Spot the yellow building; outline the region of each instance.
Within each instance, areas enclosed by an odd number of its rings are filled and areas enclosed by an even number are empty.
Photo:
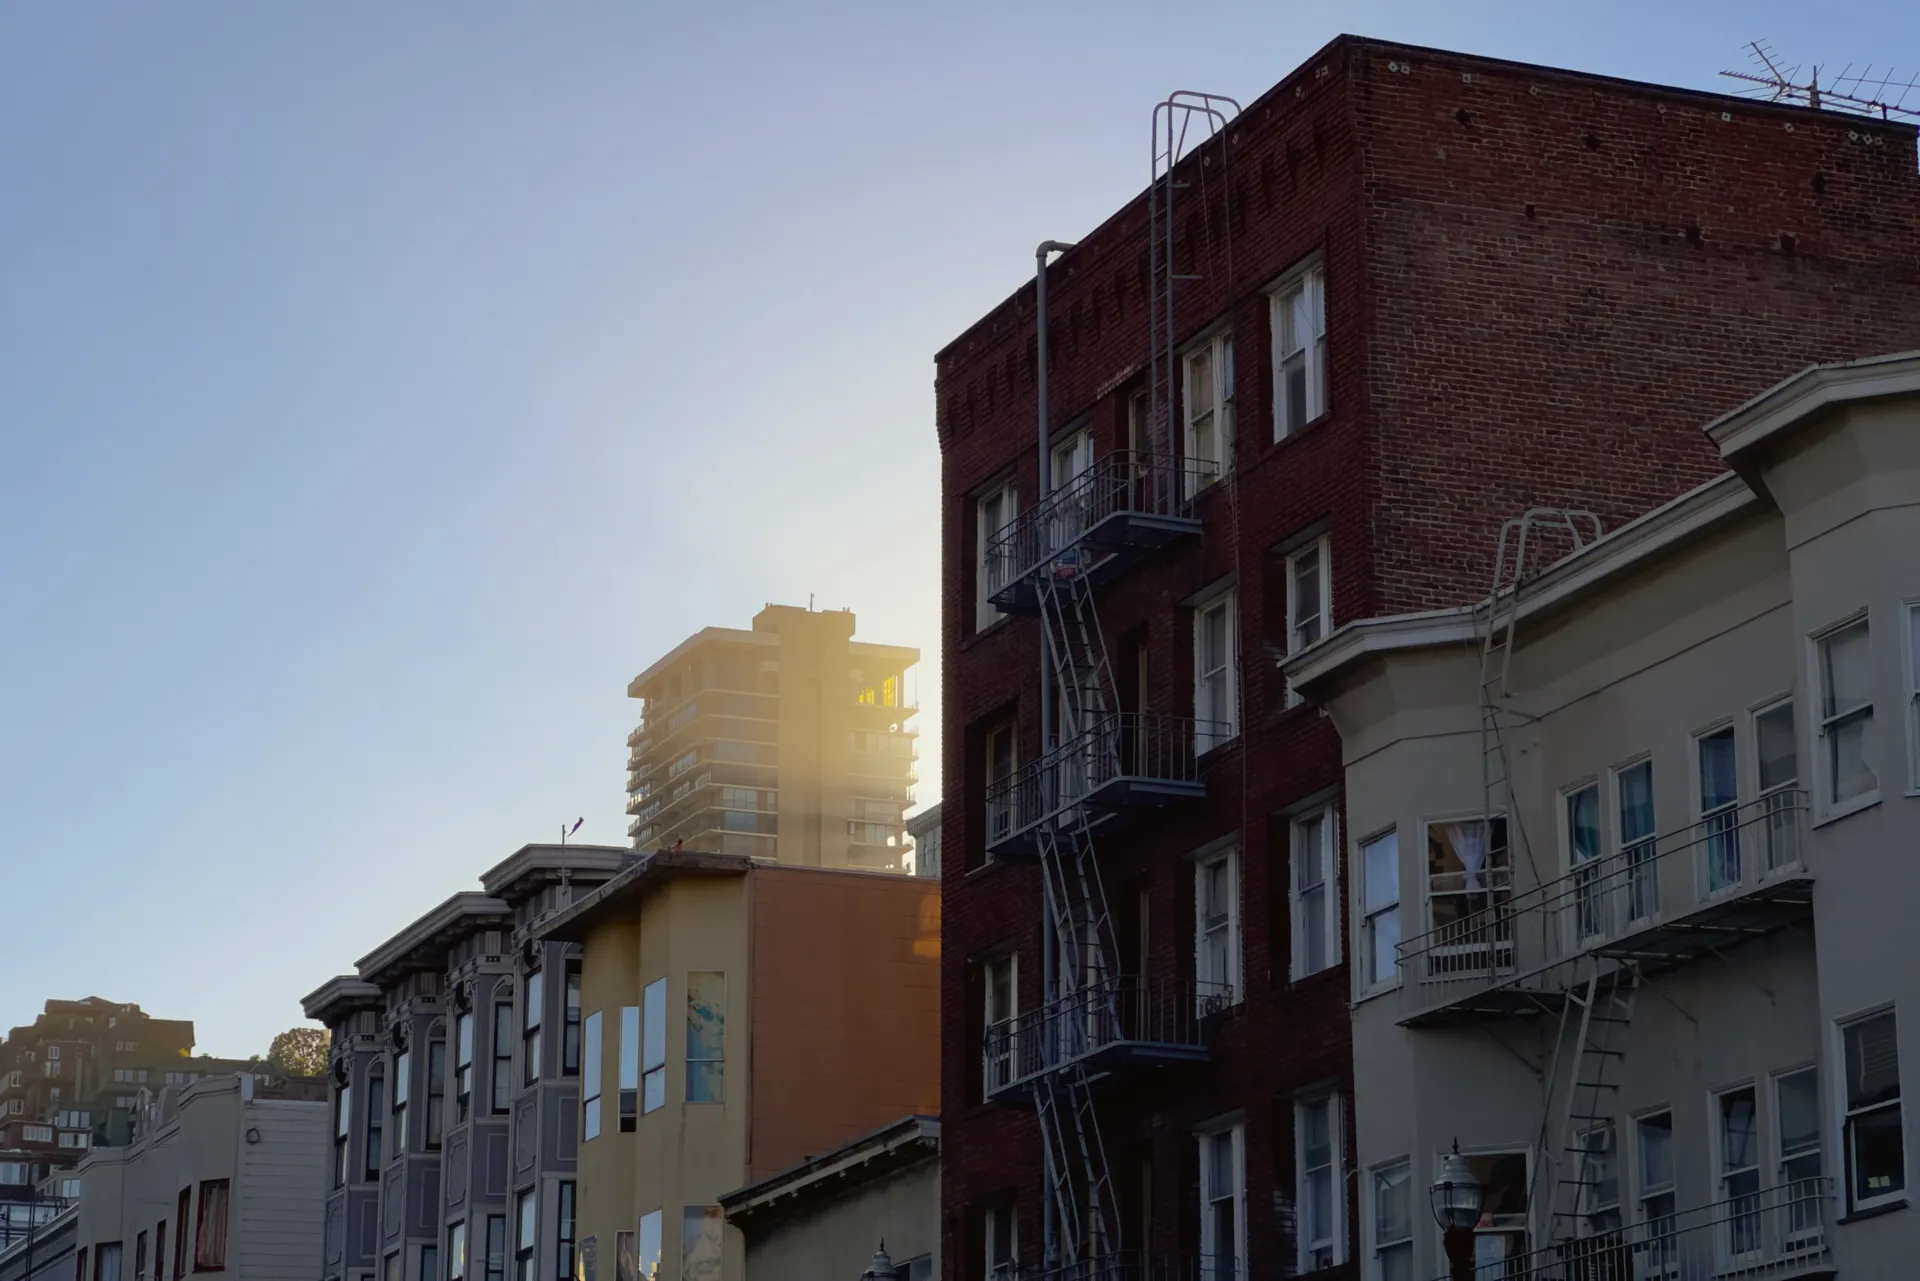
[[[685,848],[652,853],[541,925],[540,937],[582,944],[583,1051],[578,1174],[581,1281],[742,1281],[745,1252],[738,1232],[724,1223],[721,1197],[909,1115],[936,1113],[939,1100],[939,883],[930,880],[854,869],[789,865]]]
[[[918,649],[853,641],[853,613],[769,605],[754,618],[751,630],[706,627],[633,679],[627,693],[643,702],[643,722],[629,735],[628,828],[637,850],[672,848],[737,854],[801,865],[899,871],[907,848],[903,815],[913,799],[915,738],[903,679],[919,657]]]

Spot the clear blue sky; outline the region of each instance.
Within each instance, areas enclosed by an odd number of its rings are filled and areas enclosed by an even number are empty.
[[[1344,4],[1026,3],[737,5],[203,2],[187,5],[9,4],[0,9],[0,658],[10,686],[0,717],[0,1029],[29,1019],[45,997],[100,994],[197,1021],[204,1050],[245,1055],[300,1018],[296,1000],[516,847],[584,814],[583,839],[621,844],[628,677],[699,625],[743,625],[766,600],[854,607],[863,637],[923,647],[922,700],[937,707],[937,466],[931,354],[1023,281],[1038,239],[1081,235],[1145,184],[1150,104],[1174,87],[1252,98],[1341,30],[1706,88],[1755,35],[1802,59],[1920,58],[1920,9],[1890,0],[1856,6],[1842,25],[1795,4]],[[922,801],[938,789],[937,715],[927,714]]]

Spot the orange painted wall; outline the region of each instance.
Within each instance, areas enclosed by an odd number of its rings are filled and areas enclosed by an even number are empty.
[[[937,1115],[939,1104],[940,885],[937,881],[904,876],[760,865],[751,874],[752,1089],[748,1152],[749,1180],[759,1180],[910,1114]]]

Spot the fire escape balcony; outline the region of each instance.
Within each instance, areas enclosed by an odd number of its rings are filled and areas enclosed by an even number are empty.
[[[988,1281],[1248,1281],[1249,1271],[1243,1263],[1230,1256],[1186,1255],[1158,1255],[1136,1250],[1123,1250],[1075,1261],[1022,1267],[1016,1264],[1002,1265],[988,1272]],[[1269,1274],[1277,1277],[1291,1274],[1277,1269]]]
[[[1038,1010],[1015,1016],[989,1029],[983,1043],[983,1086],[988,1100],[1019,1101],[1028,1098],[1038,1077],[1067,1067],[1084,1067],[1097,1076],[1114,1076],[1132,1070],[1206,1061],[1212,1015],[1231,1004],[1231,991],[1226,986],[1124,976],[1101,980],[1052,1001]]]
[[[986,798],[986,850],[993,855],[1036,855],[1045,826],[1071,831],[1083,816],[1090,826],[1113,824],[1138,809],[1205,795],[1196,753],[1196,732],[1212,732],[1213,724],[1153,713],[1111,713],[1032,763],[989,785]]]
[[[1101,458],[990,536],[984,557],[988,598],[1007,612],[1031,614],[1039,611],[1039,576],[1066,561],[1083,573],[1091,587],[1112,580],[1153,551],[1183,536],[1200,534],[1201,523],[1194,513],[1190,494],[1204,483],[1204,476],[1179,459],[1123,450]]]
[[[1507,1257],[1475,1274],[1533,1281],[1710,1281],[1734,1277],[1759,1281],[1808,1281],[1837,1275],[1827,1233],[1833,1197],[1830,1179],[1812,1178],[1785,1182],[1776,1187],[1559,1242],[1524,1255]]]
[[[1581,863],[1568,875],[1517,893],[1502,882],[1508,872],[1469,873],[1467,912],[1398,946],[1402,1025],[1424,1026],[1533,1014],[1555,1008],[1584,973],[1581,962],[1591,961],[1602,980],[1633,965],[1647,977],[1812,920],[1813,879],[1804,866],[1807,806],[1805,792],[1785,788],[1748,804],[1728,807],[1686,827]]]

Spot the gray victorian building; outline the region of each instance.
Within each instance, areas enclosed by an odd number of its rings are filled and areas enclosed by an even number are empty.
[[[331,1281],[425,1281],[468,1276],[527,1281],[572,1277],[581,1033],[577,945],[531,938],[534,925],[613,875],[633,851],[597,846],[529,845],[483,874],[480,892],[459,892],[366,955],[352,974],[334,978],[304,999],[305,1013],[331,1029],[330,1159],[321,1276]]]

